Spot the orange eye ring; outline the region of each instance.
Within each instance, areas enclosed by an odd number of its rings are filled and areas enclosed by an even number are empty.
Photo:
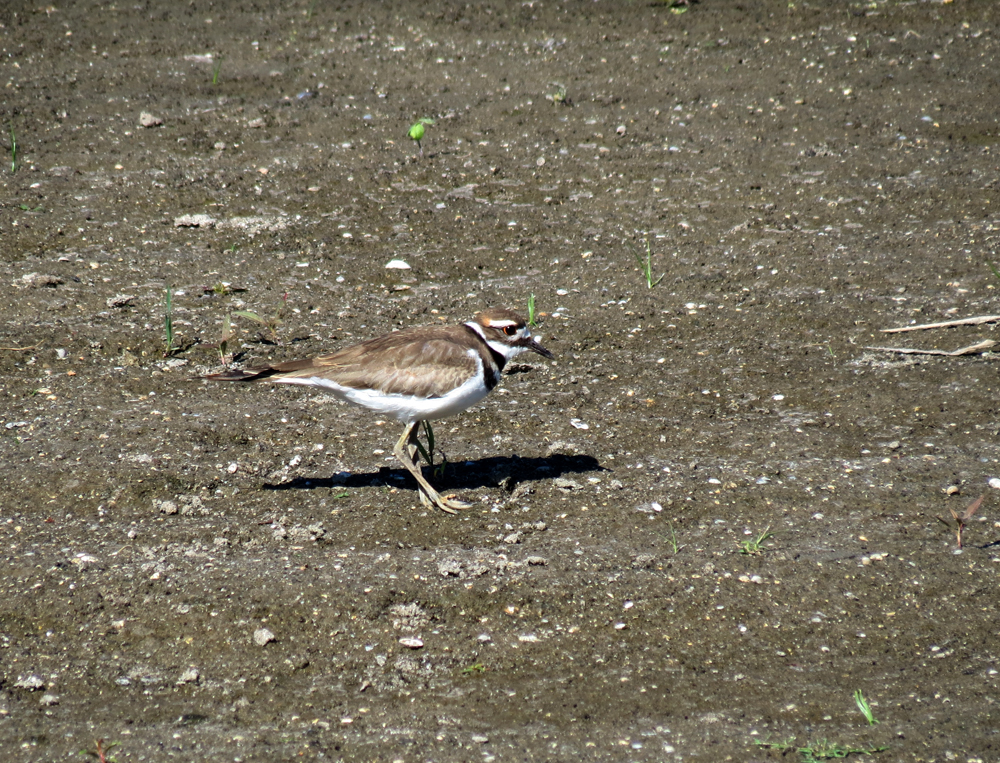
[[[508,336],[514,336],[517,332],[517,328],[512,325],[508,325],[503,328],[504,333]]]

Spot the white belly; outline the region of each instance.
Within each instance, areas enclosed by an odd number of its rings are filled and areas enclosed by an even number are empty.
[[[397,394],[390,394],[370,389],[353,389],[321,377],[277,379],[277,383],[294,384],[320,388],[330,392],[340,399],[373,410],[394,416],[400,421],[407,422],[445,418],[461,412],[483,400],[489,393],[481,373],[473,376],[463,384],[442,397],[426,398]]]

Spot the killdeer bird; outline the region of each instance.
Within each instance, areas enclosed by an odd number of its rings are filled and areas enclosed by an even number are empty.
[[[227,381],[250,381],[261,380],[314,387],[326,390],[342,400],[393,416],[406,425],[392,452],[418,483],[422,504],[452,513],[471,505],[452,496],[442,496],[429,484],[414,461],[419,449],[417,442],[419,423],[455,415],[484,399],[498,385],[505,363],[529,349],[549,359],[555,357],[532,337],[525,320],[514,311],[496,307],[477,314],[473,320],[460,325],[414,327],[383,335],[326,355],[239,370],[231,369],[206,378]]]

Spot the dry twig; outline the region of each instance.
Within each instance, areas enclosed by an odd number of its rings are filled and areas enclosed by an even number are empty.
[[[969,325],[979,325],[993,322],[1000,321],[1000,315],[991,315],[987,316],[979,316],[936,323],[917,325],[895,328],[881,330],[881,333],[897,333],[913,331]]]
[[[984,340],[984,341],[962,348],[953,351],[916,349],[912,348],[868,347],[864,348],[868,350],[908,354],[934,355],[941,356],[957,356],[979,354],[993,347],[997,342],[993,340]]]

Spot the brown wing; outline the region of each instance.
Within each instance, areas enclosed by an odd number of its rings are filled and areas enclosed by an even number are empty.
[[[441,397],[465,381],[477,370],[477,363],[466,351],[475,346],[476,338],[465,325],[404,330],[386,335],[325,355],[239,371],[233,369],[207,378],[236,381],[262,379],[279,382],[287,380],[317,377],[330,380],[344,386],[359,389],[375,389],[387,393],[410,394],[422,397]]]

